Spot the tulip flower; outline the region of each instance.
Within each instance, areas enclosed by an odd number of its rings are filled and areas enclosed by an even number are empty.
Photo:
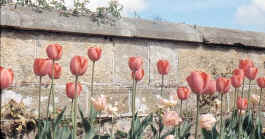
[[[258,78],[256,82],[257,82],[258,86],[261,88],[265,88],[265,77],[262,77]]]
[[[175,136],[171,135],[169,135],[164,139],[175,139]]]
[[[89,48],[88,49],[88,56],[90,60],[94,62],[99,60],[101,57],[102,49],[97,47],[91,47]]]
[[[233,76],[241,76],[243,79],[245,76],[245,74],[243,69],[234,69],[232,73],[233,73]]]
[[[159,74],[163,75],[167,75],[169,71],[170,67],[170,65],[168,61],[166,60],[159,60],[157,63],[157,69],[159,73]]]
[[[6,69],[0,66],[0,90],[2,90],[8,88],[12,83],[14,79],[14,74],[12,70],[13,69]]]
[[[54,79],[59,79],[61,75],[62,68],[61,67],[58,63],[55,63],[52,70],[52,66],[50,66],[48,73],[49,76],[52,80],[52,76],[53,76]],[[54,73],[51,72],[53,71]],[[55,74],[53,75],[51,74]]]
[[[165,108],[172,107],[176,105],[177,104],[177,100],[172,96],[169,97],[169,99],[165,99],[158,95],[156,96],[159,102],[160,106],[158,107]]]
[[[142,68],[143,62],[141,57],[130,57],[128,62],[129,68],[132,69],[130,70],[134,72]]]
[[[140,69],[134,72],[132,72],[132,78],[136,80],[137,81],[143,80],[142,79],[144,76],[144,70],[142,69]]]
[[[81,56],[75,56],[71,59],[70,68],[72,74],[77,76],[81,76],[86,72],[88,65],[88,61],[85,57]]]
[[[207,86],[204,91],[204,94],[213,95],[216,91],[216,81],[214,80],[210,80]]]
[[[180,100],[185,100],[189,97],[190,93],[190,89],[187,87],[182,86],[184,87],[179,87],[177,90],[177,95]]]
[[[47,75],[49,70],[49,66],[51,62],[48,58],[38,58],[34,60],[34,62],[33,69],[36,76],[43,76]]]
[[[237,75],[233,75],[231,78],[231,83],[234,88],[240,88],[243,82],[243,80],[242,76]]]
[[[77,84],[77,88],[75,93],[75,83],[69,82],[66,84],[66,93],[67,97],[71,98],[69,99],[74,99],[76,97],[80,96],[81,90],[82,92],[82,87],[80,83]]]
[[[260,96],[253,94],[250,96],[250,101],[253,105],[257,105],[259,103],[260,97]]]
[[[197,96],[196,103],[197,101],[196,107],[197,105],[196,121],[195,134],[195,139],[197,139],[199,119],[199,100],[200,96],[199,95],[204,93],[205,90],[208,85],[210,79],[210,75],[206,74],[208,73],[203,72],[193,71],[186,79],[191,89]]]
[[[1,114],[2,110],[2,90],[8,88],[13,82],[14,78],[14,74],[12,70],[13,69],[6,69],[0,66],[0,130],[2,127],[2,118]]]
[[[255,67],[251,67],[247,69],[245,74],[248,79],[251,80],[255,80],[256,77],[258,73],[258,69]]]
[[[100,112],[104,110],[105,110],[105,109],[107,105],[106,99],[104,95],[101,95],[95,99],[93,98],[91,98],[91,101],[96,111]]]
[[[62,46],[58,44],[52,44],[48,45],[48,47],[46,48],[46,52],[49,58],[53,60],[59,60],[61,58],[62,54]]]
[[[174,126],[175,126],[179,125],[182,121],[182,120],[177,113],[178,112],[172,111],[168,111],[163,115],[162,119],[163,125],[167,127]]]
[[[248,100],[245,98],[243,98],[239,97],[237,101],[237,108],[240,110],[246,110],[248,106]]]
[[[201,129],[202,128],[208,130],[206,131],[211,131],[216,122],[216,120],[213,114],[204,114],[200,116],[200,120],[199,121]]]
[[[246,71],[249,67],[254,67],[254,64],[252,60],[248,59],[241,59],[239,64],[239,68],[244,70],[245,73]]]

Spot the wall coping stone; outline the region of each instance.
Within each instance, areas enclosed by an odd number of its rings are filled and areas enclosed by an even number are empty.
[[[30,30],[55,32],[74,33],[93,35],[111,36],[115,37],[132,38],[148,39],[157,40],[166,40],[182,42],[200,43],[204,44],[213,45],[238,46],[241,46],[265,49],[265,33],[260,32],[242,31],[238,30],[226,29],[207,27],[195,26],[186,24],[178,23],[173,23],[147,20],[131,18],[123,18],[115,22],[115,25],[105,24],[99,24],[93,21],[89,18],[85,16],[68,16],[70,17],[61,16],[58,11],[49,11],[43,10],[40,14],[30,8],[22,7],[6,6],[2,6],[0,10],[0,28],[14,28],[24,30]]]

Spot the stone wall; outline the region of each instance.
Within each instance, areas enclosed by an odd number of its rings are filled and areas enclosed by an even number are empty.
[[[36,13],[30,9],[9,7],[2,7],[1,12],[1,44],[0,46],[1,66],[13,68],[15,75],[15,80],[13,86],[10,90],[14,91],[28,101],[27,104],[33,109],[37,110],[38,98],[37,88],[38,79],[33,72],[33,66],[34,58],[43,57],[47,57],[45,49],[48,44],[57,43],[63,45],[63,54],[62,58],[58,63],[62,66],[63,70],[61,78],[56,81],[56,106],[62,107],[71,103],[71,100],[66,97],[65,92],[65,84],[70,81],[74,81],[74,76],[70,73],[69,65],[71,58],[75,55],[87,56],[87,47],[94,46],[99,46],[103,49],[102,58],[96,63],[95,72],[95,95],[104,94],[109,96],[108,101],[113,104],[117,104],[121,113],[126,113],[130,111],[129,105],[130,101],[129,99],[130,87],[132,83],[128,66],[128,58],[131,56],[141,56],[144,60],[144,66],[145,76],[138,86],[137,95],[137,105],[139,111],[146,113],[151,111],[156,108],[157,101],[155,95],[159,93],[161,76],[157,73],[156,66],[157,59],[166,59],[170,61],[171,67],[169,75],[165,77],[166,90],[166,94],[176,92],[176,87],[180,85],[187,85],[185,79],[191,71],[196,70],[204,71],[211,74],[214,78],[224,75],[229,77],[233,69],[237,67],[240,58],[248,58],[252,59],[260,70],[259,74],[264,76],[265,46],[265,34],[261,33],[193,26],[184,24],[177,24],[162,22],[147,21],[139,19],[129,19],[125,18],[117,21],[116,25],[98,25],[92,22],[87,17],[64,17],[53,11],[49,12]],[[80,98],[80,105],[85,109],[87,102],[85,98],[89,95],[91,76],[91,61],[88,70],[85,75],[79,79],[84,88]],[[46,85],[43,86],[42,103],[46,103],[50,80],[47,76],[42,80]],[[195,105],[193,96],[187,103],[191,108]],[[46,110],[43,108],[43,115]]]

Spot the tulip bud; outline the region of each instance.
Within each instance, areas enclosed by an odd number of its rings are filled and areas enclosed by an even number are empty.
[[[234,88],[240,88],[243,82],[243,80],[242,76],[237,75],[233,75],[231,78],[231,83]]]
[[[159,74],[163,75],[167,75],[169,71],[170,67],[170,65],[168,61],[166,60],[159,60],[157,63],[157,67]]]
[[[91,98],[91,101],[96,111],[100,112],[104,110],[105,110],[106,106],[106,99],[104,95],[101,95],[95,99],[93,98]]]
[[[240,110],[246,110],[248,106],[248,100],[245,98],[243,98],[239,97],[237,101],[237,108]]]
[[[52,73],[54,78],[55,79],[59,79],[61,75],[62,68],[61,67],[58,63],[55,63],[52,67],[52,63],[49,67],[50,67],[48,73],[48,74],[50,78],[51,80],[52,78]],[[52,72],[52,68],[53,66],[53,70]]]
[[[190,93],[190,92],[189,88],[185,87],[179,87],[177,90],[177,95],[180,100],[185,100],[189,97]]]
[[[80,83],[77,84],[76,94],[75,91],[75,83],[70,82],[66,84],[66,93],[67,97],[71,98],[69,99],[74,99],[75,97],[75,93],[76,95],[77,98],[80,94],[82,90],[82,87]]]
[[[245,74],[243,69],[236,69],[232,72],[233,74],[233,76],[239,76],[243,78],[244,79]]]
[[[256,105],[259,104],[260,96],[253,94],[250,96],[250,100],[249,100],[252,104]]]
[[[207,130],[207,131],[211,131],[216,122],[216,121],[215,117],[211,114],[204,114],[200,116],[199,123],[200,127]]]
[[[101,56],[102,50],[103,49],[95,47],[91,47],[89,48],[88,49],[88,56],[90,60],[95,62],[95,61],[99,60]]]
[[[49,70],[49,66],[51,62],[50,60],[46,58],[47,59],[42,58],[38,58],[34,60],[33,70],[34,70],[35,75],[40,76],[44,76],[48,74]]]
[[[162,118],[162,123],[163,121],[164,126],[168,127],[171,126],[175,126],[179,125],[182,121],[182,120],[177,113],[178,112],[173,111],[169,111],[165,113]]]
[[[136,80],[137,81],[143,80],[142,79],[144,76],[144,70],[142,69],[140,69],[134,72],[132,72],[132,78]]]
[[[209,75],[204,72],[201,72],[195,71],[191,73],[186,79],[190,87],[193,92],[194,93],[199,94],[203,94],[209,82],[210,76],[211,75]]]
[[[247,69],[245,75],[246,73],[246,77],[250,80],[255,80],[256,77],[258,73],[258,69],[255,67],[251,67]]]
[[[59,60],[61,58],[62,54],[62,46],[58,44],[50,44],[46,49],[47,54],[50,59],[55,60]]]
[[[212,95],[216,92],[216,81],[214,80],[210,80],[204,92],[205,94]]]
[[[245,73],[246,71],[249,67],[254,67],[254,64],[252,60],[248,59],[241,59],[239,64],[239,68],[244,70]]]
[[[130,70],[134,72],[142,68],[143,62],[141,57],[130,57],[128,62],[129,68],[132,69]]]
[[[260,88],[265,88],[265,77],[261,77],[257,79],[257,83]]]
[[[4,89],[9,87],[12,83],[14,79],[14,74],[12,70],[13,69],[6,69],[0,66],[0,89]]]
[[[216,88],[219,93],[223,93],[224,94],[229,92],[231,84],[231,81],[228,79],[221,77],[219,77],[216,81]]]
[[[86,71],[88,66],[88,61],[85,57],[81,56],[74,56],[71,61],[70,66],[71,73],[74,75],[79,76],[83,75]]]

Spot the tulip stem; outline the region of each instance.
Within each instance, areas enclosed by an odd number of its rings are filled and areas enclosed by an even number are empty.
[[[132,127],[130,128],[132,128],[131,132],[132,130],[131,135],[131,137],[134,138],[134,126],[135,112],[135,100],[136,86],[136,81],[134,76],[133,79],[133,86],[132,90],[133,88],[131,97],[132,105],[131,103],[132,107],[131,105],[132,113]],[[135,72],[132,74],[135,75]]]
[[[47,112],[47,119],[49,116],[49,110],[50,102],[50,98],[53,92],[54,76],[54,62],[55,62],[53,59],[52,66],[52,80],[50,90],[48,99]]]
[[[161,90],[160,95],[162,98],[163,92],[164,80],[164,75],[162,75],[161,78],[162,78],[161,81]]]
[[[251,80],[249,80],[249,84],[248,95],[248,101],[249,103],[250,96],[251,84]],[[249,110],[249,104],[247,107],[247,110]]]
[[[114,129],[113,120],[113,116],[114,116],[112,111],[111,122],[111,128],[112,126],[111,131],[111,139],[114,139],[114,130],[113,127]]]
[[[182,117],[182,107],[183,101],[181,99],[180,111],[180,117]]]
[[[242,123],[241,112],[242,112],[240,108],[239,113],[239,138],[241,138],[242,127]]]
[[[53,113],[55,117],[56,111],[55,104],[55,100],[54,87],[54,73],[55,71],[54,70],[55,60],[53,60],[52,67],[52,87],[53,85],[52,89],[52,93],[53,107]]]
[[[92,73],[91,86],[91,95],[93,98],[93,85],[94,77],[94,73],[95,61],[93,61],[92,66]],[[88,99],[89,99],[89,98],[88,97]]]
[[[41,86],[42,76],[40,76],[39,81],[39,99],[38,112],[38,118],[40,121],[40,113],[41,99]]]
[[[221,93],[221,117],[220,130],[220,136],[221,138],[219,139],[223,139],[223,133],[222,135],[223,129],[223,93]]]
[[[261,107],[260,104],[261,106],[262,93],[262,87],[260,90],[260,97],[258,107],[258,111],[259,121],[261,117],[261,113],[260,115],[261,111]]]
[[[243,84],[241,94],[242,99],[244,97],[244,93],[242,92],[244,92],[245,80],[244,78],[243,80]]]
[[[77,103],[78,99],[76,98],[78,98],[77,93],[77,88],[78,76],[76,76],[75,83],[75,87],[74,102],[74,110],[73,114],[74,112],[73,125],[73,139],[76,139],[77,125],[76,118],[77,120]]]
[[[2,134],[2,89],[0,87],[0,134]]]
[[[234,99],[234,109],[236,109],[236,106],[235,106],[237,98],[237,88],[235,88]]]
[[[195,139],[197,139],[198,130],[199,116],[199,100],[200,96],[197,94],[196,104],[197,102],[196,106],[197,106],[196,121],[195,134]]]

